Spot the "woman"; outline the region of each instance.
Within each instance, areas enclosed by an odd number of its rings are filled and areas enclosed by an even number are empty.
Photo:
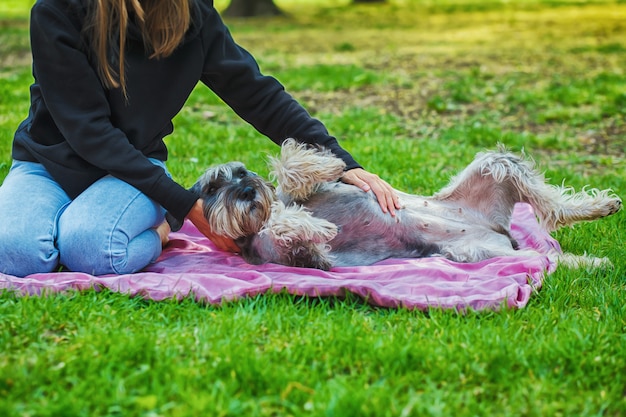
[[[343,181],[374,192],[383,211],[393,214],[398,205],[397,197],[389,185],[377,176],[364,170],[328,133],[323,124],[309,115],[274,78],[262,75],[253,57],[235,43],[210,0],[38,0],[31,10],[31,40],[34,82],[31,88],[31,105],[28,117],[17,129],[12,149],[13,164],[0,190],[0,212],[3,222],[0,232],[0,272],[19,276],[56,270],[61,264],[70,270],[94,274],[131,273],[141,269],[158,258],[170,230],[163,218],[166,210],[179,219],[187,218],[222,250],[238,251],[233,241],[213,233],[203,216],[201,199],[172,180],[166,169],[167,150],[162,139],[173,131],[172,119],[180,110],[198,81],[202,82],[223,99],[241,117],[278,144],[288,137],[325,146],[346,162],[347,168]]]

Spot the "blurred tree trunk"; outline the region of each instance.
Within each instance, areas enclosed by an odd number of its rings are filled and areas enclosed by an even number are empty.
[[[236,17],[272,16],[283,15],[282,11],[274,4],[273,0],[232,0],[229,5],[225,10],[223,16]]]

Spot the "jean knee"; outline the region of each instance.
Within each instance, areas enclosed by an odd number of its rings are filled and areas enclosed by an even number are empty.
[[[154,230],[147,230],[131,240],[126,233],[119,230],[114,230],[106,234],[98,228],[80,227],[74,224],[60,227],[58,243],[60,251],[60,262],[71,271],[88,273],[94,275],[117,274],[125,274],[138,272],[156,259],[161,251],[161,243],[160,238]]]
[[[59,253],[55,241],[57,219],[69,202],[69,198],[60,186],[54,181],[41,164],[21,161],[14,161],[10,171],[0,187],[0,216],[4,220],[0,226],[0,272],[17,276],[24,276],[36,273],[45,273],[53,271],[58,268]]]
[[[75,272],[82,272],[95,275],[107,274],[112,272],[108,239],[101,231],[89,224],[84,224],[78,221],[70,222],[59,221],[58,245],[60,253],[60,262],[68,269]]]
[[[84,272],[96,275],[132,273],[144,268],[160,254],[161,247],[159,235],[152,229],[164,220],[164,211],[162,207],[133,187],[114,177],[106,176],[99,180],[74,200],[65,211],[59,220],[59,233],[58,244],[60,251],[61,263],[71,270]]]
[[[10,275],[21,277],[37,273],[47,273],[55,271],[59,266],[59,252],[54,243],[53,237],[39,233],[35,230],[23,230],[22,232],[9,228],[0,228],[0,272]]]
[[[111,251],[111,263],[116,273],[121,274],[134,273],[139,271],[155,261],[161,253],[162,249],[161,240],[157,232],[153,229],[148,229],[123,245],[120,244],[117,248],[113,247]]]

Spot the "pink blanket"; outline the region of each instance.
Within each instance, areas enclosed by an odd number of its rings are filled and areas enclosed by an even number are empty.
[[[71,290],[99,289],[104,288],[157,301],[173,297],[177,298],[192,297],[201,302],[215,303],[268,292],[286,291],[293,294],[315,296],[340,296],[351,291],[377,306],[425,309],[432,308],[457,309],[497,309],[504,305],[520,309],[526,305],[532,292],[540,288],[544,276],[555,270],[554,255],[560,253],[559,244],[540,227],[530,206],[520,203],[515,209],[511,232],[522,248],[534,248],[539,254],[535,257],[500,257],[473,264],[460,264],[440,258],[408,259],[390,259],[371,266],[335,268],[327,272],[314,269],[296,268],[272,264],[256,266],[248,264],[239,256],[219,251],[187,221],[179,232],[172,233],[170,242],[158,260],[143,271],[136,274],[95,276],[83,273],[66,272],[35,274],[22,278],[0,274],[0,289],[11,289],[20,294],[38,294]]]

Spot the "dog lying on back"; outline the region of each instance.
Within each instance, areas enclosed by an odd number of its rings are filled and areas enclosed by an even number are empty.
[[[459,262],[475,262],[499,256],[538,255],[530,249],[520,250],[510,233],[510,223],[514,205],[519,202],[531,204],[542,225],[549,232],[582,221],[588,221],[611,215],[621,210],[622,201],[609,190],[591,189],[576,193],[570,188],[546,184],[543,175],[535,170],[531,161],[500,148],[494,151],[479,153],[472,163],[451,180],[449,184],[433,196],[412,195],[398,191],[403,208],[397,211],[395,217],[382,212],[374,195],[339,181],[344,171],[344,163],[327,150],[309,147],[289,139],[282,144],[280,157],[270,157],[271,179],[277,182],[277,186],[250,171],[240,162],[231,162],[208,169],[191,188],[203,198],[205,215],[214,232],[234,239],[246,261],[253,264],[271,263],[328,270],[335,266],[369,265],[388,258],[417,258],[438,256]],[[559,261],[574,266],[589,265],[594,266],[609,262],[605,259],[563,254]],[[173,230],[180,228],[181,224],[169,218]]]

